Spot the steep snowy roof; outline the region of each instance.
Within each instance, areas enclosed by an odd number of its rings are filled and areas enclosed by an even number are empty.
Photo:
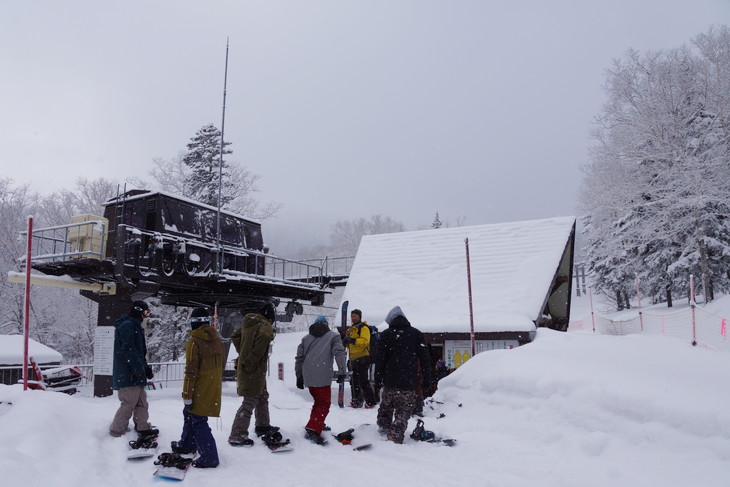
[[[365,236],[361,242],[341,301],[349,300],[349,310],[356,308],[363,310],[363,319],[373,325],[382,325],[386,314],[395,305],[400,306],[411,323],[423,332],[470,332],[465,239],[469,239],[475,332],[514,331],[532,331],[550,287],[574,225],[575,217],[560,217],[548,219]]]
[[[23,335],[0,335],[0,365],[14,365],[23,364],[24,344],[23,339]],[[61,362],[63,357],[60,353],[34,340],[29,338],[29,355],[33,357],[38,364],[54,363]]]

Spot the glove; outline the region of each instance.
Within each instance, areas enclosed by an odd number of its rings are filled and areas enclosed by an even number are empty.
[[[342,384],[343,384],[346,378],[346,374],[339,374],[337,377],[337,383]]]
[[[183,402],[186,407],[187,407],[191,406],[193,402],[192,399],[184,399]]]
[[[154,375],[154,374],[150,366],[146,366],[145,370],[145,374],[146,378],[150,380],[153,379]]]
[[[296,387],[299,389],[304,389],[304,385],[303,376],[298,376],[296,380]]]
[[[354,344],[356,339],[348,337],[343,340],[344,344],[348,345],[350,344]]]

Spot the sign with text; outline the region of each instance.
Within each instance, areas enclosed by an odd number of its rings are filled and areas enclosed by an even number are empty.
[[[471,358],[471,342],[468,340],[446,340],[444,343],[444,358],[448,369],[456,369]],[[507,349],[516,348],[520,343],[516,340],[476,340],[475,344],[476,354],[485,351],[499,349]]]
[[[114,340],[115,327],[111,326],[98,326],[95,333],[94,350],[94,375],[106,375],[111,376],[113,372]]]

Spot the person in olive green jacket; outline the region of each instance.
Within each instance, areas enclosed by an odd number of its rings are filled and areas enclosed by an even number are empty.
[[[180,442],[172,442],[172,450],[177,453],[193,453],[197,451],[200,456],[191,464],[194,468],[214,468],[218,466],[219,460],[216,444],[208,423],[208,417],[220,417],[224,347],[218,332],[210,324],[210,318],[208,310],[204,308],[194,308],[190,320],[192,330],[186,346],[186,362],[182,396],[185,405],[183,410],[184,424]]]
[[[231,340],[239,355],[237,359],[237,389],[238,395],[243,397],[243,401],[235,416],[229,438],[229,444],[233,446],[253,446],[253,440],[249,438],[248,431],[252,415],[255,411],[255,433],[259,436],[276,431],[280,428],[270,425],[268,400],[269,396],[266,386],[266,376],[269,347],[274,338],[272,323],[275,316],[274,308],[267,304],[256,313],[249,313],[244,316],[243,323],[231,336]]]

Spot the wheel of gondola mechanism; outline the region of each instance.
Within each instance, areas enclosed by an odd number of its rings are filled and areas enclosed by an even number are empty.
[[[157,253],[154,248],[150,247],[147,251],[145,255],[141,260],[140,269],[140,274],[145,277],[149,277],[157,274],[155,267]]]
[[[168,277],[172,276],[175,271],[177,256],[173,249],[173,244],[170,242],[164,242],[158,252],[158,269],[159,273]]]
[[[199,274],[201,260],[200,255],[191,249],[186,249],[183,257],[182,266],[184,272],[189,276],[193,276]]]

